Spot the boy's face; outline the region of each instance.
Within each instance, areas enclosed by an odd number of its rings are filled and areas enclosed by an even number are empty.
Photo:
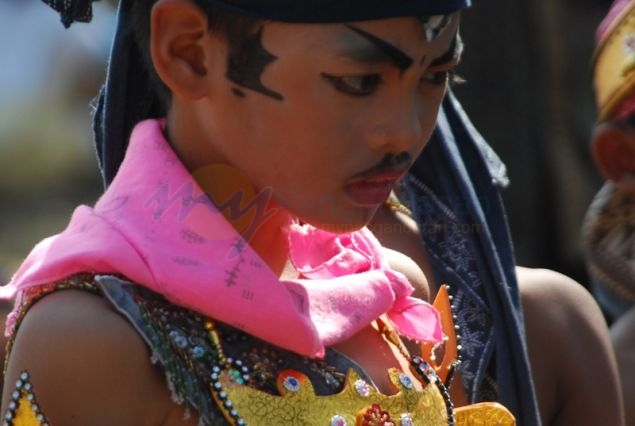
[[[208,76],[215,90],[197,102],[198,125],[207,138],[197,155],[197,166],[220,163],[232,166],[246,175],[257,192],[271,187],[276,204],[306,222],[331,230],[350,230],[366,224],[377,208],[387,197],[396,180],[404,173],[421,152],[433,130],[440,104],[447,88],[448,73],[457,65],[461,44],[457,39],[458,13],[427,23],[415,18],[400,18],[345,24],[311,25],[266,23],[256,28],[239,53],[223,52],[227,60],[216,64]]]

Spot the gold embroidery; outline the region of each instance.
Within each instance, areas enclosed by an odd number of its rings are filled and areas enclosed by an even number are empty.
[[[397,393],[393,395],[384,395],[368,384],[353,370],[349,370],[344,388],[339,394],[320,396],[316,395],[309,379],[302,374],[295,371],[283,371],[278,378],[278,385],[281,396],[276,396],[245,386],[224,386],[226,398],[217,397],[217,404],[232,418],[230,411],[234,407],[240,407],[240,416],[246,424],[305,425],[347,425],[370,424],[364,421],[364,417],[379,409],[387,415],[381,425],[389,424],[387,418],[395,422],[405,415],[409,416],[413,424],[425,426],[438,426],[449,425],[445,402],[438,388],[434,386],[428,386],[422,391],[417,390],[405,375],[396,369],[391,369],[388,373]],[[219,380],[226,383],[232,380],[224,376],[228,374],[224,371],[219,373]],[[231,401],[228,407],[227,401]]]

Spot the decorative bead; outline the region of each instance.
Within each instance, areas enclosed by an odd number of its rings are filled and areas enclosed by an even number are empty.
[[[192,354],[193,358],[197,359],[202,358],[205,354],[205,349],[199,346],[195,346],[192,350]]]
[[[340,415],[334,415],[331,419],[331,421],[330,426],[347,426],[347,423],[344,417]]]
[[[283,385],[288,391],[293,392],[298,392],[300,389],[300,382],[296,377],[290,376],[286,376],[283,381]]]
[[[413,426],[414,424],[414,422],[410,413],[403,413],[400,420],[401,422],[401,426]]]
[[[360,379],[355,382],[354,387],[358,394],[363,397],[368,397],[370,394],[370,388],[369,384],[365,381],[361,379]]]
[[[414,385],[410,377],[403,373],[402,372],[399,376],[399,379],[401,383],[404,387],[408,389],[412,389],[414,386]]]

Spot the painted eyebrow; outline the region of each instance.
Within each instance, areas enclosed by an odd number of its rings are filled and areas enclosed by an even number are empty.
[[[453,39],[447,51],[443,54],[434,60],[430,63],[430,67],[439,66],[451,62],[460,56],[463,50],[464,45],[460,37],[456,34]]]
[[[412,58],[404,52],[386,41],[374,35],[354,26],[347,25],[348,28],[371,43],[368,47],[357,47],[343,53],[343,55],[362,63],[379,64],[389,62],[403,72],[411,66],[413,62]]]

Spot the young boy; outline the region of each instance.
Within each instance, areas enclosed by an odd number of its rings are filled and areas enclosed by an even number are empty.
[[[278,424],[386,425],[407,424],[514,424],[513,417],[503,406],[492,404],[455,408],[448,390],[457,350],[448,307],[440,302],[438,310],[413,296],[403,259],[390,259],[365,226],[422,149],[430,135],[460,49],[457,32],[462,0],[323,1],[263,0],[122,0],[107,84],[96,115],[96,136],[107,190],[93,208],[79,206],[65,232],[40,242],[18,271],[6,293],[17,292],[16,309],[7,322],[11,340],[2,408],[7,424],[105,425]],[[53,4],[63,10],[63,22],[88,19],[90,5],[65,1]],[[408,353],[399,336],[423,343],[426,360]],[[447,338],[439,364],[432,359],[430,347],[444,343],[441,321]],[[348,230],[338,235],[324,231],[334,228]]]
[[[635,230],[633,226],[635,220],[635,76],[633,72],[635,29],[635,1],[616,0],[596,31],[597,47],[594,59],[594,80],[598,117],[591,141],[592,155],[598,169],[606,180],[588,210],[583,229],[583,237],[588,267],[598,301],[612,321],[611,336],[617,357],[623,393],[627,425],[635,425],[635,383],[632,372],[635,362],[633,358],[635,318],[635,279]]]

